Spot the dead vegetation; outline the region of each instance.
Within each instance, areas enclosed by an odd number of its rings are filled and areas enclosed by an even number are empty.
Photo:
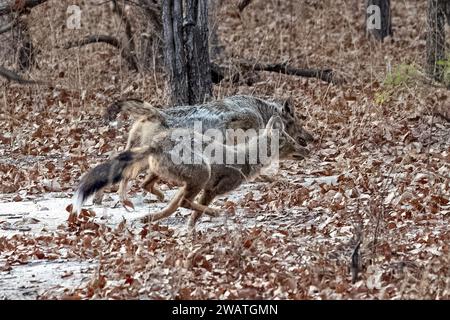
[[[367,40],[363,28],[363,1],[255,1],[240,13],[235,2],[225,1],[218,14],[218,30],[231,75],[236,61],[246,59],[263,64],[286,62],[299,68],[331,69],[346,81],[336,85],[320,81],[270,72],[247,74],[251,81],[223,81],[214,88],[217,98],[238,93],[292,98],[305,119],[306,126],[318,139],[310,158],[298,164],[287,162],[277,182],[258,185],[260,196],[245,192],[238,201],[224,200],[221,207],[237,227],[221,226],[198,232],[194,239],[182,235],[176,228],[157,224],[136,228],[124,223],[111,228],[93,220],[95,212],[84,211],[80,220],[72,220],[58,229],[0,237],[0,269],[4,272],[39,259],[93,260],[98,262],[97,272],[82,286],[42,291],[39,298],[214,298],[227,299],[260,298],[317,299],[379,298],[388,299],[446,299],[450,298],[449,203],[450,150],[449,97],[448,90],[423,76],[426,3],[397,1],[392,3],[394,36],[381,44]],[[166,100],[163,74],[158,72],[138,74],[129,70],[119,50],[106,44],[92,44],[79,48],[65,49],[64,44],[91,35],[95,24],[98,34],[118,35],[124,31],[120,20],[108,6],[78,1],[83,11],[82,29],[75,31],[64,28],[67,2],[50,0],[31,11],[27,18],[34,45],[38,48],[37,65],[25,78],[51,81],[54,85],[50,88],[2,82],[0,93],[0,154],[1,192],[3,201],[22,201],[50,191],[66,192],[68,201],[82,173],[125,146],[129,123],[123,117],[116,128],[101,121],[102,109],[117,98],[138,97],[157,104]],[[337,178],[334,184],[319,181],[311,185],[302,184],[304,177]],[[259,223],[250,226],[245,220],[251,217],[262,217]],[[61,215],[68,216],[62,207]]]

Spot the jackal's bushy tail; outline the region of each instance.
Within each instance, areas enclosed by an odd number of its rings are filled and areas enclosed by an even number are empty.
[[[154,107],[149,103],[141,100],[133,99],[125,100],[115,102],[106,109],[104,116],[105,120],[112,121],[115,119],[120,112],[127,112],[131,114],[136,115],[154,117],[160,118],[160,120],[164,120],[165,116],[164,112],[163,112],[158,109]]]
[[[124,179],[126,177],[132,177],[137,174],[135,164],[141,161],[146,161],[148,154],[148,148],[135,148],[130,151],[126,151],[121,153],[112,159],[105,162],[95,167],[82,177],[81,181],[73,197],[72,204],[73,212],[79,213],[84,202],[92,195],[96,192],[109,185],[117,183]]]

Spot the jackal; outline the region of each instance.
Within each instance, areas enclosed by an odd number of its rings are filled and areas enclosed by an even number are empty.
[[[148,186],[151,190],[159,178],[176,183],[182,186],[176,195],[162,211],[148,215],[141,220],[145,222],[154,221],[170,216],[180,206],[194,210],[188,225],[193,226],[203,212],[215,216],[219,214],[217,210],[208,207],[215,197],[229,192],[237,188],[245,181],[258,175],[262,168],[269,165],[277,157],[281,159],[303,159],[310,151],[300,145],[285,131],[283,122],[279,116],[273,116],[269,120],[263,132],[244,143],[236,145],[227,145],[191,129],[160,129],[146,147],[138,147],[122,153],[110,160],[95,167],[82,178],[79,186],[73,198],[73,210],[78,213],[86,199],[95,192],[113,183],[135,177],[147,161],[149,174],[147,181]],[[242,163],[231,163],[216,161],[217,152],[213,155],[190,148],[188,152],[189,159],[197,160],[187,163],[178,163],[177,157],[174,158],[174,151],[179,144],[178,140],[174,139],[174,135],[188,138],[188,146],[199,145],[203,151],[208,147],[212,150],[218,150],[224,154],[232,155],[233,160],[244,154]],[[278,138],[278,147],[274,151],[272,141]],[[194,202],[195,197],[203,190],[199,202]],[[262,149],[268,157],[264,160],[261,156]],[[251,161],[253,154],[257,156]]]
[[[279,103],[265,100],[250,96],[238,95],[200,105],[190,106],[180,106],[159,110],[146,102],[138,100],[129,100],[116,102],[105,111],[105,118],[112,121],[122,110],[142,117],[134,123],[129,134],[126,150],[136,147],[144,146],[151,142],[156,132],[162,128],[192,128],[197,123],[201,123],[200,132],[204,132],[212,128],[220,130],[225,134],[227,129],[236,129],[247,130],[264,128],[272,116],[279,115],[287,133],[303,146],[314,140],[312,135],[302,127],[301,122],[295,113],[289,100]],[[119,190],[121,202],[125,201],[127,178],[120,185]],[[94,199],[95,204],[100,204],[103,195],[100,191]],[[162,194],[156,192],[158,199],[162,200]],[[150,192],[156,191],[145,188]],[[143,186],[149,186],[145,182]],[[146,168],[145,164],[142,170]]]
[[[165,120],[165,124],[170,128],[188,128],[193,126],[197,122],[202,122],[202,127],[204,131],[211,128],[218,129],[240,129],[244,130],[251,129],[263,129],[266,125],[271,117],[275,115],[280,116],[285,128],[286,132],[300,144],[306,146],[308,142],[314,141],[313,135],[303,128],[300,120],[291,104],[290,100],[286,100],[281,103],[261,99],[256,97],[241,95],[237,95],[203,104],[190,106],[177,106],[161,110],[156,109],[150,104],[146,102],[134,99],[113,103],[105,112],[104,117],[110,121],[116,118],[117,114],[121,112],[126,112],[137,115],[142,116],[141,121],[136,122],[133,126],[135,133],[134,135],[130,134],[128,141],[128,145],[134,146],[139,145],[139,140],[143,140],[139,134],[141,133],[145,135],[150,132],[145,128],[141,125],[146,122],[146,116],[150,115],[154,117],[156,113],[160,114]]]

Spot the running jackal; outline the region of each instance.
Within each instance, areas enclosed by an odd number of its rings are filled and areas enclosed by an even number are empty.
[[[203,133],[210,129],[221,130],[225,137],[227,129],[255,130],[265,128],[270,118],[275,115],[280,117],[286,132],[297,141],[300,145],[305,146],[314,140],[312,135],[302,127],[301,121],[296,115],[293,108],[288,100],[280,103],[249,96],[238,95],[200,105],[174,107],[162,110],[152,107],[149,103],[138,100],[129,100],[116,102],[106,110],[105,117],[110,120],[114,120],[119,112],[126,112],[141,116],[139,120],[134,123],[129,134],[126,150],[138,147],[145,147],[151,142],[157,132],[162,129],[179,128],[193,128],[197,124],[201,124],[199,131]],[[119,192],[121,201],[125,203],[128,178],[120,183]],[[98,192],[93,203],[100,204],[104,193]],[[155,190],[148,189],[148,184],[144,183],[144,187],[151,193]],[[163,195],[157,193],[158,200],[163,201]],[[143,171],[148,167],[145,162],[143,166],[139,171]]]
[[[170,216],[180,206],[194,210],[188,225],[193,226],[203,212],[216,217],[218,211],[208,206],[216,196],[230,192],[238,187],[247,180],[259,175],[261,169],[268,165],[277,158],[282,159],[303,159],[309,153],[308,149],[301,146],[284,130],[284,124],[279,116],[271,117],[262,133],[251,138],[246,142],[236,145],[226,145],[206,135],[201,134],[191,129],[163,129],[156,132],[152,139],[146,147],[138,147],[122,153],[110,160],[95,167],[83,177],[73,199],[73,210],[78,213],[86,199],[95,192],[113,183],[135,177],[141,169],[147,162],[149,174],[146,184],[148,188],[155,189],[154,185],[159,178],[173,182],[182,186],[176,195],[162,211],[143,217],[143,222],[155,221]],[[173,137],[188,137],[184,146],[200,146],[201,150],[189,147],[187,153],[183,155],[183,159],[189,159],[188,163],[178,161],[181,159],[174,152],[181,142]],[[232,163],[225,161],[217,161],[220,151],[223,159],[233,159]],[[195,197],[204,190],[198,202],[194,202]],[[278,142],[277,148],[273,148],[273,141]],[[261,157],[263,150],[267,158]],[[204,150],[216,150],[209,153]],[[244,161],[234,161],[241,158]]]

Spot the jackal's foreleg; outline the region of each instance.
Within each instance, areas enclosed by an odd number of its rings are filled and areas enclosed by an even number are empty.
[[[199,212],[204,213],[208,215],[213,217],[217,217],[220,213],[220,211],[216,209],[208,207],[209,206],[198,203],[191,201],[193,202],[187,202],[187,201],[183,203],[183,207],[186,208],[194,210]]]
[[[156,213],[150,214],[147,215],[140,219],[142,223],[146,223],[155,221],[168,217],[176,211],[180,205],[185,195],[186,191],[185,187],[180,188],[180,189],[175,196],[164,209]]]
[[[216,195],[214,191],[210,190],[204,190],[203,194],[202,195],[199,200],[199,203],[197,204],[194,203],[195,207],[193,205],[192,207],[195,211],[192,213],[188,222],[188,226],[189,228],[193,228],[198,220],[202,215],[204,213],[208,214],[208,210],[203,210],[203,208],[212,209],[207,206],[214,200],[214,199]],[[218,211],[213,209],[214,210],[217,214],[212,216],[216,216],[218,215]]]

